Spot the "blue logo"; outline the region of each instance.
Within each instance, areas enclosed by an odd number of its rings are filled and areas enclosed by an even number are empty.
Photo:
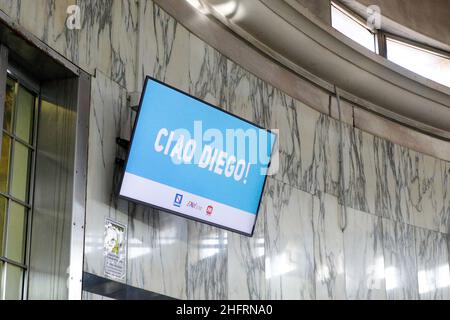
[[[175,199],[173,205],[177,207],[181,207],[182,202],[183,198],[183,195],[179,194],[176,194]]]

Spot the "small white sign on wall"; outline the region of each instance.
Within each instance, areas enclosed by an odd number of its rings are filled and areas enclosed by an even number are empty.
[[[105,277],[118,281],[126,281],[126,266],[127,262],[126,249],[127,226],[107,218],[105,221],[104,250],[104,273]]]

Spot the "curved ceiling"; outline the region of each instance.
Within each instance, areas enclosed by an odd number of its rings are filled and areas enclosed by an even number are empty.
[[[431,1],[415,0],[400,1],[386,0],[338,0],[342,3],[362,16],[367,17],[367,6],[377,5],[383,15],[382,20],[382,25],[384,30],[391,28],[396,29],[401,32],[401,28],[408,30],[406,34],[409,37],[413,36],[422,37],[417,41],[427,43],[435,47],[448,51],[450,47],[450,33],[447,31],[450,30],[450,4],[448,0],[435,0]]]
[[[325,89],[332,91],[334,84],[339,88],[344,98],[358,103],[371,110],[384,116],[433,135],[450,139],[450,88],[438,84],[396,65],[358,45],[329,26],[325,25],[306,11],[302,12],[282,0],[201,0],[206,10],[233,31],[287,67]]]

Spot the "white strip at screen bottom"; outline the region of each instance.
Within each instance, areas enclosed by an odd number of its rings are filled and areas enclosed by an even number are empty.
[[[190,193],[150,180],[125,172],[120,194],[122,196],[162,208],[177,212],[194,218],[200,220],[222,226],[247,234],[251,234],[254,226],[256,215]]]

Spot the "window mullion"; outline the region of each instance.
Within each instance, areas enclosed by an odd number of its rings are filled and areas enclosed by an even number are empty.
[[[0,125],[2,129],[3,127],[4,115],[4,107],[6,92],[7,71],[8,63],[8,49],[4,46],[0,44]],[[1,155],[2,145],[2,140],[4,139],[0,139],[0,153]]]
[[[21,263],[19,263],[15,261],[9,259],[5,257],[0,257],[0,262],[2,262],[5,264],[3,265],[8,265],[8,264],[22,269],[25,270],[29,269],[28,268],[27,266]]]
[[[28,202],[30,206],[27,217],[26,239],[25,256],[25,264],[28,265],[30,264],[31,254],[31,238],[34,209],[33,210],[36,168],[37,146],[38,123],[39,117],[39,113],[41,106],[41,92],[39,92],[34,102],[35,102],[33,110],[33,133],[31,143],[33,147],[32,150],[31,171],[30,175],[28,195],[29,197]],[[29,269],[26,269],[24,273],[23,289],[22,296],[23,299],[28,299],[29,282],[30,274]]]
[[[385,58],[387,58],[387,49],[386,36],[384,32],[380,30],[376,33],[376,39],[378,47],[378,54]]]

